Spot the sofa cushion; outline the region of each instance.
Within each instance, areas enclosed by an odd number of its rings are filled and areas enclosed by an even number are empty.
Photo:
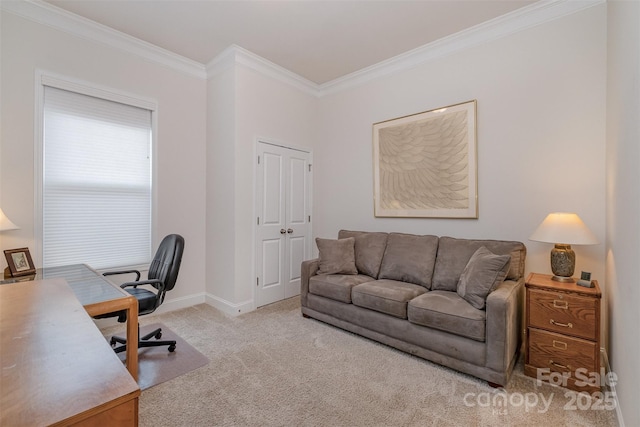
[[[362,283],[373,281],[374,279],[365,275],[348,275],[334,274],[328,275],[324,274],[314,276],[309,279],[309,292],[313,294],[321,296],[346,303],[352,303],[351,296],[353,287]]]
[[[476,309],[456,293],[448,291],[432,291],[412,299],[408,304],[408,320],[412,323],[440,330],[479,341],[484,342],[486,338],[486,311]]]
[[[329,239],[316,238],[316,242],[319,252],[319,266],[317,274],[357,274],[357,269],[355,263],[355,238],[349,238],[335,240]]]
[[[516,280],[524,275],[524,261],[526,253],[526,249],[523,243],[512,241],[458,239],[450,237],[440,237],[439,242],[431,289],[438,290],[456,291],[458,281],[469,260],[478,248],[484,246],[492,252],[499,255],[511,255],[511,264],[508,272],[506,278],[510,280]]]
[[[436,255],[438,248],[438,236],[424,235],[423,236],[398,233],[390,233],[388,237],[386,247],[382,261],[378,278],[396,280],[420,285],[431,290],[432,277],[436,260]]]
[[[499,285],[505,279],[510,263],[511,255],[497,255],[488,250],[486,247],[482,246],[473,254],[462,273],[457,285],[457,294],[468,302],[477,309],[484,309],[487,295]]]
[[[355,238],[355,263],[359,273],[367,275],[374,278],[378,278],[381,262],[383,257],[387,242],[388,233],[380,232],[370,232],[356,231],[340,230],[338,234],[339,239],[351,237]]]
[[[420,295],[426,292],[425,288],[418,285],[392,280],[378,280],[361,284],[353,287],[352,292],[352,301],[354,305],[370,309],[401,318],[407,319],[407,302]]]

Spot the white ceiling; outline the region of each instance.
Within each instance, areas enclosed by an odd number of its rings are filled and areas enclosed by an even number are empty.
[[[225,0],[45,0],[51,4],[206,65],[226,48],[234,44],[252,52],[317,84],[322,84],[505,14],[535,2],[535,0],[359,0]]]

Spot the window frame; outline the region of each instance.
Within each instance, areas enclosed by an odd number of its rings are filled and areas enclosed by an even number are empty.
[[[41,266],[43,261],[43,245],[44,225],[43,210],[44,206],[43,197],[44,127],[44,88],[47,86],[145,109],[151,110],[151,232],[150,253],[152,257],[157,243],[157,138],[158,105],[156,100],[127,92],[37,69],[35,77],[35,125],[34,134],[35,138],[34,151],[34,193],[35,197],[34,206],[34,228],[35,240],[33,256],[35,264]],[[129,265],[117,266],[116,268],[147,270],[149,264],[144,265]]]

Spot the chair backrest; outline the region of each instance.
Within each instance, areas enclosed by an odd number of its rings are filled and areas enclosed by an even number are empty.
[[[170,234],[165,237],[160,244],[152,261],[149,268],[148,275],[148,279],[157,279],[163,282],[165,292],[171,290],[175,285],[178,275],[181,263],[182,256],[184,248],[184,238],[177,234]],[[164,295],[160,295],[160,300],[164,299]]]

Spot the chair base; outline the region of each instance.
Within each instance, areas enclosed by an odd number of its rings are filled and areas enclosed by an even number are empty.
[[[168,346],[168,352],[174,352],[176,348],[176,340],[164,340],[166,341],[159,340],[162,335],[161,327],[141,337],[140,336],[140,329],[138,324],[138,334],[139,338],[138,343],[138,348]],[[127,348],[127,340],[121,337],[113,336],[110,341],[110,345],[114,348],[115,353],[119,353],[125,351]],[[151,342],[151,338],[157,339]],[[119,342],[120,346],[116,346]]]

